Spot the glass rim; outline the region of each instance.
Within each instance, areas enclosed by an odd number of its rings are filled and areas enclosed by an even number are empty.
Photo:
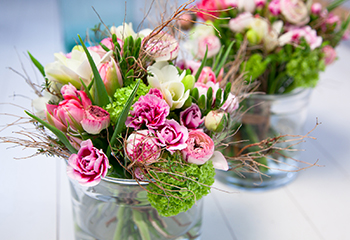
[[[111,177],[105,176],[107,177],[101,177],[101,180],[107,182],[111,183],[115,183],[123,185],[147,185],[150,183],[146,182],[138,181],[135,179],[129,179],[117,178]]]
[[[300,96],[304,94],[307,96],[308,95],[311,93],[312,88],[298,88],[289,93],[283,94],[271,94],[255,93],[250,95],[247,99],[257,99],[270,100],[283,99],[290,98],[296,96]]]

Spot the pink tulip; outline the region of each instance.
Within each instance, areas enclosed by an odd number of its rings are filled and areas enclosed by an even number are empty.
[[[325,56],[324,55],[325,64],[328,65],[332,64],[336,59],[337,58],[337,54],[334,48],[328,45],[324,46],[326,47],[323,47],[322,51],[324,52]]]
[[[81,124],[83,128],[87,133],[92,134],[99,134],[102,130],[107,128],[109,126],[110,120],[110,116],[108,112],[100,107],[92,105],[90,105],[86,110],[84,113],[84,117],[81,122]]]
[[[199,105],[197,105],[193,103],[190,107],[186,108],[184,111],[180,112],[180,123],[184,126],[189,129],[194,129],[198,128],[200,124],[202,124],[204,120],[202,117],[201,112],[198,106]]]
[[[207,84],[205,83],[210,82],[217,83],[215,74],[211,68],[211,67],[206,66],[204,67],[203,68],[197,81],[198,83],[202,83]]]
[[[110,61],[102,63],[99,67],[99,72],[102,79],[106,88],[108,95],[112,97],[115,93],[116,89],[122,87],[123,83],[123,80],[118,66],[113,58],[110,58]]]
[[[160,156],[161,149],[159,148],[157,144],[156,146],[155,139],[150,133],[148,130],[140,130],[130,134],[126,142],[126,153],[131,162],[136,161],[147,163],[152,163],[156,161]]]
[[[207,36],[206,36],[199,38],[198,43],[198,51],[197,56],[199,59],[203,59],[206,51],[208,48],[207,57],[208,58],[210,58],[214,56],[220,51],[221,45],[220,41],[218,37],[213,35],[209,35]]]
[[[127,127],[132,127],[137,130],[141,128],[144,124],[149,128],[156,128],[164,124],[166,118],[170,112],[170,108],[166,101],[153,94],[147,94],[146,96],[141,96],[137,102],[133,105],[133,109],[130,113],[131,117],[128,117],[125,123]]]
[[[67,173],[69,177],[78,181],[81,185],[86,186],[93,186],[97,185],[100,181],[101,177],[105,177],[108,171],[109,166],[109,162],[107,157],[102,150],[99,150],[94,147],[90,139],[82,142],[79,150],[77,154],[72,154],[69,158],[67,168]]]
[[[182,126],[176,121],[172,119],[170,120],[166,119],[164,124],[160,126],[156,129],[151,130],[155,136],[156,144],[161,147],[165,147],[168,151],[172,153],[176,150],[181,150],[187,147],[186,140],[187,142],[188,136],[188,130],[186,127]]]

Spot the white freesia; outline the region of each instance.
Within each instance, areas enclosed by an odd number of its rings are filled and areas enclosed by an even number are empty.
[[[265,19],[261,18],[254,18],[253,21],[251,21],[248,27],[248,28],[253,30],[258,38],[258,43],[260,43],[262,39],[266,36],[268,32],[269,26],[268,22]]]
[[[181,81],[185,75],[185,70],[180,76],[177,69],[174,65],[170,65],[165,61],[161,62],[157,62],[148,68],[148,71],[154,76],[149,76],[147,77],[149,85],[153,88],[156,88],[160,90],[171,109],[181,108],[189,96],[189,90],[185,91],[185,87]]]
[[[271,28],[270,30],[265,36],[263,40],[264,44],[264,47],[265,51],[270,52],[275,49],[278,45],[279,41],[278,42],[278,38],[281,32],[283,26],[283,22],[279,20],[273,23]]]
[[[123,24],[117,27],[116,26],[112,26],[110,29],[111,34],[115,34],[119,39],[124,39],[130,36],[132,36],[135,40],[138,36],[139,37],[143,39],[146,36],[150,34],[152,30],[150,29],[144,29],[137,33],[133,30],[133,27],[131,21],[130,23],[126,23],[124,22]]]
[[[80,89],[81,85],[80,79],[87,85],[91,82],[92,72],[91,67],[82,46],[75,46],[72,51],[69,58],[62,53],[58,53],[54,54],[55,58],[55,61],[46,65],[44,69],[47,77],[50,81],[57,82],[64,84],[72,83],[76,88]],[[101,58],[96,52],[90,51],[89,52],[92,58],[96,65],[100,62]]]
[[[241,11],[253,13],[255,11],[256,5],[255,0],[238,0],[238,9]]]
[[[235,18],[231,19],[229,22],[229,27],[231,31],[235,32],[240,33],[247,29],[249,26],[254,20],[254,19],[253,15],[249,12],[246,12],[239,15]]]

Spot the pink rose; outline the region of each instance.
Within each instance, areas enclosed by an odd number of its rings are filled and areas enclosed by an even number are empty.
[[[283,46],[288,43],[292,43],[293,42],[298,44],[301,38],[304,37],[306,41],[309,45],[312,51],[313,50],[322,45],[322,37],[318,36],[317,37],[317,32],[309,26],[305,26],[301,28],[295,28],[282,35],[278,40],[280,46]]]
[[[315,15],[320,15],[322,10],[322,6],[321,4],[317,2],[318,3],[313,3],[311,7],[311,13]]]
[[[166,118],[170,112],[170,108],[166,101],[153,94],[148,94],[144,96],[141,96],[137,102],[132,106],[134,110],[130,111],[131,117],[128,117],[126,121],[126,126],[135,128],[137,130],[141,128],[144,123],[148,128],[156,128],[164,124]]]
[[[211,67],[206,66],[204,67],[203,68],[197,81],[198,83],[202,83],[206,84],[207,82],[211,82],[216,83],[216,78],[215,74],[211,68]]]
[[[99,73],[103,81],[107,91],[108,95],[112,97],[115,93],[116,89],[122,87],[123,83],[123,80],[118,66],[114,59],[111,56],[110,61],[109,61],[102,63],[99,67]]]
[[[156,144],[155,139],[150,133],[148,130],[141,130],[133,133],[127,138],[126,145],[126,153],[131,162],[136,161],[147,163],[152,163],[156,161],[160,156],[161,149]]]
[[[165,147],[168,151],[172,153],[176,150],[181,150],[183,149],[187,146],[186,142],[188,138],[188,130],[186,127],[182,126],[176,121],[172,119],[170,120],[166,119],[164,124],[155,129],[150,130],[153,132],[156,137],[156,144],[162,147]]]
[[[221,13],[216,10],[220,10],[226,8],[225,0],[201,0],[201,1],[197,3],[197,8],[201,11],[197,12],[197,16],[202,19],[206,21],[209,20],[213,20],[213,17],[211,16],[216,16],[217,18],[220,14]]]
[[[268,8],[272,15],[276,16],[280,14],[281,14],[281,7],[280,0],[273,0],[269,3]]]
[[[193,104],[180,113],[180,123],[184,126],[189,129],[194,129],[198,128],[199,125],[203,123],[204,119],[202,117],[201,112],[198,106],[199,105]]]
[[[108,112],[100,107],[92,105],[90,105],[86,110],[84,113],[84,117],[81,123],[82,126],[85,131],[90,134],[99,134],[102,130],[107,128],[109,126],[110,120],[110,116]]]
[[[299,26],[304,25],[309,21],[309,15],[307,7],[305,3],[301,0],[280,0],[280,6],[282,15],[286,18],[287,21],[291,23]]]
[[[231,19],[229,22],[229,26],[230,30],[237,33],[241,33],[242,32],[249,27],[249,26],[254,20],[254,19],[253,15],[249,12],[244,12],[236,17],[236,18]]]
[[[199,59],[203,59],[206,51],[207,49],[207,58],[210,58],[216,55],[220,51],[221,45],[220,41],[218,37],[214,35],[207,35],[209,36],[205,36],[198,39],[198,51],[197,56]]]
[[[189,132],[189,136],[187,142],[187,147],[181,151],[183,156],[184,160],[190,163],[201,165],[205,163],[209,160],[213,161],[214,168],[224,170],[228,170],[228,165],[226,160],[224,156],[219,152],[214,150],[214,143],[212,139],[206,134],[200,130],[194,130]]]
[[[328,45],[324,46],[326,47],[323,47],[322,51],[324,52],[325,56],[324,58],[326,66],[327,65],[329,65],[335,61],[337,57],[337,54],[334,48]]]
[[[228,97],[224,104],[222,105],[220,109],[230,114],[231,114],[236,110],[237,110],[239,106],[239,102],[236,96],[231,93],[229,93]]]
[[[102,150],[98,150],[98,149],[94,147],[90,139],[82,142],[79,150],[77,154],[73,154],[69,157],[67,169],[67,173],[69,177],[78,181],[81,185],[86,186],[95,186],[100,182],[101,178],[106,176],[109,166],[109,162],[107,157]]]

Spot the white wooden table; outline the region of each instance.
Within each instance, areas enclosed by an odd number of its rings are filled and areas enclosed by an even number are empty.
[[[283,188],[259,193],[241,192],[218,183],[214,186],[236,193],[228,194],[215,190],[205,199],[202,240],[230,239],[241,240],[343,240],[350,239],[350,143],[350,46],[343,43],[337,50],[340,59],[321,75],[321,80],[312,94],[306,129],[313,128],[317,117],[322,124],[314,131],[313,136],[318,137],[317,141],[308,141],[304,146],[308,150],[302,153],[301,160],[312,162],[318,159],[322,167],[315,167],[302,172],[294,182]],[[74,239],[69,187],[63,162],[43,156],[28,159],[14,160],[13,157],[26,156],[34,152],[1,144],[0,149],[1,154],[0,167],[0,239],[9,240],[47,240],[51,239],[70,240]],[[22,72],[18,55],[31,78],[41,80],[39,74],[33,70],[30,62],[24,54],[28,50],[44,64],[53,61],[53,53],[61,51],[62,47],[56,0],[0,0],[0,103],[17,103],[20,107],[7,104],[0,104],[0,113],[9,112],[24,115],[22,107],[31,109],[29,96],[34,98],[34,94],[20,77],[5,67],[11,67]],[[0,120],[1,126],[16,118],[1,115]],[[12,130],[1,131],[1,136],[10,135]]]

